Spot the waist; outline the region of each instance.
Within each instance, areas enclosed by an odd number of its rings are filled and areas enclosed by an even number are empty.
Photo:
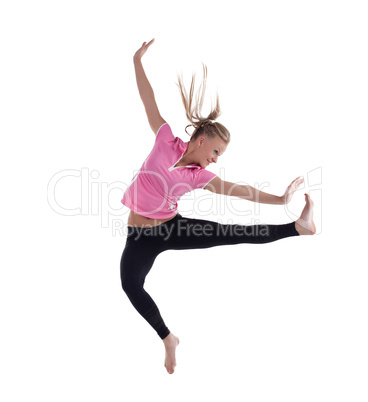
[[[127,227],[131,227],[148,228],[157,226],[173,219],[179,215],[178,213],[173,216],[169,218],[163,219],[158,219],[148,218],[135,212],[131,210],[128,219]]]

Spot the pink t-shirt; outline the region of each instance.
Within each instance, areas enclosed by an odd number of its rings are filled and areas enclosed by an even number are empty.
[[[154,147],[144,162],[138,173],[134,176],[121,201],[126,206],[130,209],[139,214],[149,218],[162,219],[173,217],[177,211],[177,202],[184,194],[193,190],[205,187],[217,175],[197,165],[193,164],[185,166],[174,167],[181,159],[188,147],[190,141],[184,142],[179,138],[174,136],[168,123],[164,123],[157,132]]]

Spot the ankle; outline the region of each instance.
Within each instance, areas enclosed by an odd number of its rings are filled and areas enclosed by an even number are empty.
[[[317,232],[313,223],[307,227],[304,225],[299,224],[298,221],[295,221],[295,228],[299,235],[313,235]]]
[[[171,332],[163,339],[162,339],[164,343],[164,344],[171,343],[173,339],[174,338],[172,333]]]
[[[297,222],[297,221],[294,222],[295,226],[295,230],[300,234],[298,235],[302,235],[301,230],[302,232],[302,228]]]

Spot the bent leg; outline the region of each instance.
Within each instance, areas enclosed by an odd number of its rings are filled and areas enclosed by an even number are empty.
[[[141,245],[127,242],[122,255],[120,265],[120,270],[122,287],[132,304],[145,320],[154,328],[161,339],[164,339],[170,332],[163,320],[157,306],[149,294],[145,291],[144,286],[145,278],[151,268],[158,253],[154,252],[147,244]]]

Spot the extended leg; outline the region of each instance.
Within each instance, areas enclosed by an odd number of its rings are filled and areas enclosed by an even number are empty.
[[[295,222],[278,225],[270,225],[266,224],[258,225],[222,224],[212,221],[180,217],[176,221],[172,226],[170,236],[165,237],[161,236],[166,249],[177,249],[175,250],[207,248],[224,245],[241,244],[241,243],[260,244],[268,243],[292,236],[300,236],[295,227]]]
[[[240,243],[261,244],[268,243],[292,236],[307,235],[315,234],[316,230],[313,220],[313,202],[306,193],[306,204],[298,221],[286,224],[274,225],[265,224],[257,225],[223,224],[211,221],[200,219],[185,218],[180,215],[176,218],[154,229],[159,236],[155,237],[161,240],[161,246],[166,250],[173,249],[177,250],[206,248],[223,245],[240,244]]]

